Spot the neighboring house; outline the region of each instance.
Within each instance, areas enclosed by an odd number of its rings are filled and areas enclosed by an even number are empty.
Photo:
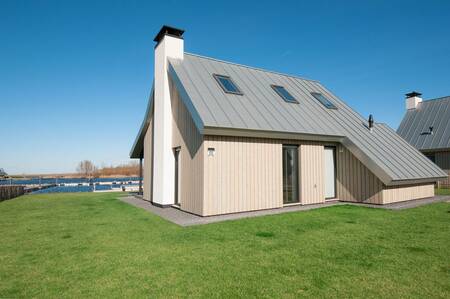
[[[397,133],[412,145],[423,153],[447,173],[450,174],[450,96],[429,100],[423,101],[420,93],[414,92],[406,95],[406,113],[397,131]],[[450,179],[448,177],[439,183],[443,186],[450,186]]]
[[[382,204],[434,196],[434,182],[447,176],[443,171],[400,137],[386,125],[367,121],[323,86],[319,82],[192,54],[184,52],[183,30],[164,26],[156,36],[154,81],[145,117],[130,154],[131,158],[144,159],[144,198],[159,206],[178,205],[182,210],[204,216],[282,207],[293,204],[314,204],[332,200]]]

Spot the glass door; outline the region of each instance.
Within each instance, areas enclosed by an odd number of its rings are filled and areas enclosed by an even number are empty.
[[[299,202],[299,198],[298,169],[298,146],[288,145],[283,145],[282,156],[283,162],[283,203],[286,204],[295,203]]]
[[[325,198],[328,199],[332,199],[336,197],[336,164],[335,159],[336,155],[336,151],[335,147],[325,147]]]
[[[175,205],[179,205],[179,162],[180,148],[176,148],[174,149],[175,167],[175,181],[174,188],[175,186],[174,195],[174,201]]]

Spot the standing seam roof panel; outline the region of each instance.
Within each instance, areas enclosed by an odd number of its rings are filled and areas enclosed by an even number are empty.
[[[440,143],[441,145],[441,139],[442,141],[445,136],[445,132],[447,127],[447,124],[450,120],[450,119],[446,119],[442,117],[437,121],[439,121],[435,129],[438,133],[439,132],[443,131],[443,134],[439,137],[441,138],[433,138],[432,142],[431,143],[430,148],[439,147]],[[443,114],[446,115],[448,114],[450,117],[450,112],[448,112],[450,105],[445,105],[445,103],[443,103],[442,108],[444,110]]]
[[[216,119],[217,125],[225,124],[231,126],[233,122],[229,117],[227,113],[227,109],[217,101],[213,94],[213,91],[211,90],[211,86],[206,84],[200,74],[202,74],[202,67],[197,64],[193,64],[188,60],[184,59],[182,65],[188,73],[192,81],[193,87],[198,89],[198,97],[194,97],[192,100],[195,102],[201,100],[208,106],[212,116]]]
[[[200,96],[200,91],[198,90],[198,86],[195,86],[192,79],[181,64],[177,62],[172,62],[171,65],[172,68],[175,72],[178,78],[182,83],[184,88],[190,97],[194,105],[201,116],[204,123],[210,125],[212,121],[216,125],[223,122],[223,120],[217,120],[215,116],[211,111],[209,104],[204,102],[202,96]]]
[[[433,126],[434,118],[435,113],[437,112],[440,105],[438,103],[435,105],[428,105],[424,107],[427,111],[427,112],[424,116],[426,117],[421,118],[421,124],[418,128],[418,132],[417,132],[420,136],[424,137],[428,136],[423,134],[429,131],[429,126]],[[429,138],[419,138],[417,145],[420,149],[421,148],[427,147],[428,139]]]
[[[226,107],[222,104],[218,102],[214,95],[210,85],[206,84],[201,75],[204,72],[202,71],[203,67],[197,63],[192,63],[189,59],[184,59],[181,64],[189,75],[191,79],[193,87],[198,89],[198,97],[193,98],[194,103],[201,100],[208,106],[212,116],[216,119],[217,125],[224,124],[231,126],[233,122],[229,117],[227,111]]]
[[[231,78],[236,84],[240,90],[244,95],[238,95],[225,93],[216,81],[212,74],[218,74],[227,76],[231,77],[231,75],[226,71],[222,65],[220,66],[210,63],[201,63],[201,64],[210,76],[204,80],[213,80],[219,88],[220,92],[213,93],[218,102],[225,103],[229,103],[233,109],[234,113],[230,117],[237,117],[238,122],[241,122],[245,128],[249,128],[259,126],[259,124],[244,106],[241,102],[245,97],[245,92],[235,78]],[[230,101],[227,101],[226,97],[230,97]]]
[[[265,86],[261,87],[265,89],[273,94],[273,98],[275,101],[279,101],[279,105],[295,120],[298,125],[296,126],[301,126],[303,131],[310,133],[317,133],[319,130],[314,126],[308,114],[298,113],[305,108],[301,106],[303,104],[301,99],[299,99],[293,95],[299,103],[288,103],[283,99],[272,89],[271,85],[278,85],[283,86],[284,82],[275,74],[269,74],[262,72],[259,77],[259,81]],[[291,93],[293,91],[287,90]],[[298,117],[301,116],[301,118]],[[320,130],[321,131],[325,130]]]
[[[185,84],[193,85],[198,88],[197,95],[191,95],[194,107],[198,101],[205,104],[212,115],[216,116],[217,127],[259,130],[272,130],[280,132],[335,136],[345,136],[355,145],[359,152],[369,159],[367,163],[379,173],[387,183],[391,180],[408,180],[446,176],[443,172],[416,150],[407,144],[402,144],[403,140],[389,128],[377,124],[372,131],[368,130],[366,120],[342,101],[317,82],[211,59],[190,54],[186,54],[184,60],[174,67],[175,73],[182,69],[189,74],[190,81]],[[245,95],[241,96],[225,94],[212,76],[213,72],[225,75],[230,75]],[[297,100],[299,104],[287,103],[272,90],[271,84],[284,86]],[[328,110],[311,95],[311,91],[319,92],[328,98],[337,106],[337,110]],[[217,115],[224,115],[219,119]],[[193,90],[192,86],[186,89]]]
[[[420,153],[408,144],[401,139],[394,131],[385,125],[389,129],[388,132],[391,138],[383,138],[379,139],[380,144],[382,144],[381,148],[386,150],[389,154],[388,159],[384,159],[380,162],[386,163],[384,164],[395,162],[398,158],[401,162],[401,167],[407,170],[411,178],[424,177],[424,173],[432,176],[438,174],[432,169],[436,168],[435,165],[428,160]],[[415,163],[417,159],[423,161],[420,163]]]
[[[310,133],[311,131],[310,127],[305,127],[303,123],[287,108],[285,104],[293,104],[291,103],[286,103],[278,94],[274,93],[270,86],[269,81],[265,78],[261,78],[261,73],[257,70],[252,70],[246,69],[245,71],[248,77],[253,83],[255,89],[261,93],[261,97],[271,104],[276,110],[274,110],[269,112],[273,114],[275,111],[281,119],[288,121],[289,125],[289,131],[294,131],[299,130],[306,133]]]
[[[295,112],[299,114],[305,115],[305,119],[308,118],[308,123],[312,125],[313,128],[312,131],[328,132],[332,132],[332,134],[340,134],[328,121],[322,121],[326,119],[330,119],[330,115],[324,111],[315,108],[321,108],[316,105],[311,105],[309,99],[311,91],[304,86],[296,85],[292,82],[296,80],[289,77],[283,77],[277,74],[277,80],[279,80],[280,84],[285,84],[284,86],[297,100],[300,104],[293,104],[291,109]]]
[[[407,110],[403,119],[397,131],[401,136],[418,149],[429,150],[433,150],[446,149],[450,148],[450,96],[436,99],[423,101],[414,109]],[[430,126],[434,126],[433,135],[421,135],[421,133],[429,131]]]
[[[337,121],[338,125],[342,126],[347,133],[347,137],[357,146],[361,149],[377,164],[386,165],[391,177],[396,178],[400,174],[406,177],[409,176],[408,172],[402,169],[400,164],[394,161],[394,165],[385,164],[384,161],[389,155],[386,150],[380,147],[375,147],[369,146],[374,143],[374,141],[378,142],[378,136],[373,129],[372,133],[365,124],[367,121],[355,113],[336,97],[333,96],[329,91],[325,89],[319,84],[317,84],[318,91],[340,103],[339,108],[338,109],[344,113],[337,114]]]
[[[242,68],[242,72],[252,85],[252,90],[260,92],[259,100],[264,102],[273,107],[273,110],[268,110],[268,113],[275,118],[281,119],[286,121],[284,127],[286,131],[295,131],[297,128],[306,132],[307,130],[296,120],[294,116],[287,111],[283,106],[277,103],[278,99],[277,100],[278,95],[273,94],[266,88],[265,84],[258,80],[250,70]]]
[[[393,143],[386,143],[391,140],[378,135],[379,132],[374,130],[370,131],[366,126],[354,126],[359,129],[358,136],[359,137],[352,141],[359,145],[360,148],[365,148],[371,152],[377,153],[372,158],[377,160],[380,163],[384,165],[393,171],[395,177],[399,177],[403,176],[413,178],[417,177],[417,172],[422,171],[413,164],[408,164],[408,157],[407,157],[402,154],[398,155],[397,153],[402,153],[404,149],[399,146],[397,142]],[[352,121],[361,121],[361,117],[346,105],[344,104],[348,116],[353,117],[353,120],[345,122],[343,121],[339,122],[340,125],[349,123]],[[324,89],[328,96],[338,99],[319,84],[319,88]],[[349,138],[354,138],[357,136],[349,136]],[[382,144],[386,146],[377,146]],[[402,163],[407,163],[406,166]],[[359,141],[363,140],[363,142]]]
[[[336,110],[327,109],[322,105],[317,105],[317,101],[311,94],[311,92],[315,92],[314,88],[303,83],[302,81],[295,78],[288,78],[287,82],[289,86],[295,90],[297,90],[303,94],[300,98],[302,99],[301,104],[306,108],[308,108],[313,116],[312,118],[314,122],[320,127],[324,129],[332,132],[335,134],[343,135],[342,131],[337,129],[337,126],[333,125],[331,121],[336,113]],[[315,85],[315,81],[314,83],[308,83],[311,85]],[[330,121],[322,121],[325,119],[329,119]]]
[[[270,113],[264,100],[262,98],[258,103],[258,99],[254,92],[252,86],[251,88],[251,83],[248,82],[248,78],[240,75],[240,72],[236,72],[233,68],[229,68],[228,71],[231,74],[233,74],[232,78],[236,77],[243,86],[244,87],[249,102],[250,108],[255,109],[264,121],[264,127],[271,128],[269,129],[275,130],[281,127],[285,130],[286,129],[281,122]],[[277,124],[272,126],[271,122]]]
[[[425,165],[429,166],[426,169],[422,167],[421,170],[423,171],[427,170],[431,177],[432,176],[437,176],[442,174],[442,170],[436,165],[430,161],[430,160],[404,140],[400,138],[399,143],[404,149],[404,154],[409,156],[413,158],[416,162],[420,162],[418,163],[411,163],[414,165],[421,165],[421,166]],[[383,126],[386,128],[386,132],[388,132],[390,136],[392,136],[396,135],[395,131],[386,125]]]

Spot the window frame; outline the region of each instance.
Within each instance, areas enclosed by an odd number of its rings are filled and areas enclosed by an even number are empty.
[[[283,86],[279,85],[271,84],[270,86],[285,102],[295,104],[299,104],[298,100]],[[292,100],[286,99],[285,96],[276,88],[281,88],[285,90],[287,94],[288,94],[294,99]]]
[[[338,108],[331,100],[326,97],[321,93],[317,92],[310,92],[310,94],[326,108],[329,109],[338,110]],[[330,107],[327,105],[321,100],[319,96],[321,96],[333,106],[331,107]]]
[[[225,93],[237,95],[243,95],[243,94],[240,88],[230,76],[218,74],[214,73],[213,76],[219,85]],[[229,80],[231,83],[237,90],[237,92],[227,90],[227,89],[220,80],[220,78],[223,78]]]

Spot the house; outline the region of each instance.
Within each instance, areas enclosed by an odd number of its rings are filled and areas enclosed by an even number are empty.
[[[397,133],[441,168],[448,174],[450,174],[450,96],[423,101],[420,93],[414,92],[406,94],[406,113],[397,131]],[[443,186],[450,187],[450,180],[448,176],[447,178],[439,182]]]
[[[154,81],[144,120],[130,153],[131,158],[144,159],[143,178],[143,198],[158,206],[176,205],[184,211],[204,216],[274,208],[295,204],[316,204],[331,200],[383,204],[434,196],[434,182],[447,176],[443,171],[386,125],[366,120],[317,81],[223,61],[184,52],[183,30],[164,25],[155,38],[155,52]]]

